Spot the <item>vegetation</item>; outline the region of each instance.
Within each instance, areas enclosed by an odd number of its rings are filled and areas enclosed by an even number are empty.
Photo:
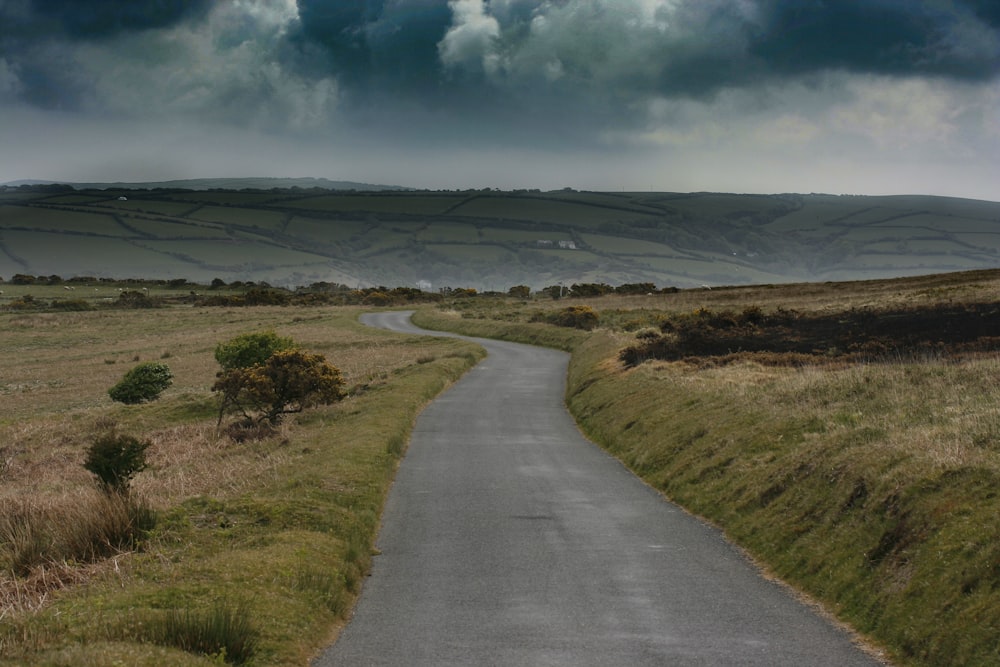
[[[169,296],[160,307],[137,313],[105,305],[81,312],[40,308],[0,310],[8,354],[0,359],[0,443],[0,666],[80,664],[191,665],[225,661],[273,665],[303,664],[337,634],[369,568],[381,504],[419,407],[481,357],[479,348],[456,340],[399,336],[358,326],[357,309],[331,306],[324,296],[390,294],[395,303],[418,304],[419,293],[383,288],[366,292],[321,285],[305,292],[285,290],[287,305],[247,307],[189,298],[197,286],[149,283],[149,291]],[[1000,272],[986,271],[882,281],[680,290],[605,289],[598,282],[555,299],[457,289],[417,313],[421,324],[572,349],[567,402],[585,431],[664,494],[716,524],[771,572],[799,588],[877,643],[900,665],[988,665],[1000,657],[998,483],[1000,479],[1000,398],[996,381],[1000,319],[991,304],[1000,285]],[[251,349],[246,329],[264,333],[268,355],[232,369],[264,373],[270,359],[338,368],[342,400],[286,416],[259,438],[236,443],[216,428],[216,351],[237,339]],[[174,388],[156,403],[134,406],[114,403],[99,390],[120,377],[119,364],[170,357]],[[90,445],[115,432],[142,433],[144,461],[117,459],[129,493],[104,493],[84,466]],[[32,289],[44,301],[86,282],[36,282],[3,289]],[[593,328],[552,325],[568,313],[593,312]],[[211,293],[238,297],[246,287],[228,282]],[[118,284],[96,282],[98,289],[117,292]]]
[[[200,191],[156,188],[127,190],[49,190],[33,187],[0,191],[0,275],[40,277],[51,274],[120,277],[159,275],[202,283],[264,280],[285,287],[330,281],[342,285],[432,285],[433,291],[462,285],[485,291],[521,284],[536,290],[548,285],[668,285],[690,287],[880,278],[994,267],[1000,244],[995,228],[1000,216],[1000,203],[922,196],[738,195],[712,193],[621,193],[516,191],[408,192],[336,192],[315,188],[268,188]],[[219,300],[240,298],[240,294],[224,294]],[[136,298],[131,305],[139,308],[148,302]],[[266,290],[255,297],[275,296]]]
[[[0,395],[5,403],[0,425],[0,665],[207,665],[222,661],[252,665],[302,665],[332,641],[350,609],[371,562],[373,540],[382,503],[417,410],[482,356],[477,347],[455,340],[399,336],[357,325],[357,310],[326,306],[266,306],[244,309],[195,307],[180,301],[141,313],[121,309],[0,311],[6,353],[0,360]],[[268,437],[236,444],[216,428],[217,403],[210,390],[218,368],[213,353],[218,344],[244,334],[248,327],[293,340],[339,367],[347,394],[342,401],[285,417]],[[131,477],[128,493],[105,493],[84,466],[90,444],[110,431],[142,435],[147,468]],[[112,402],[102,389],[121,376],[121,363],[169,357],[174,380],[173,390],[154,403],[132,406]],[[117,285],[101,283],[102,291],[117,291]],[[149,290],[191,289],[163,285]]]
[[[282,337],[271,331],[264,332],[243,334],[220,344],[215,348],[214,357],[224,371],[241,370],[264,364],[274,353],[291,349],[296,346],[290,337]]]
[[[126,493],[133,477],[146,468],[146,450],[151,446],[149,442],[142,441],[132,436],[108,432],[97,437],[88,449],[83,466],[97,477],[103,489],[116,493]]]
[[[340,370],[328,363],[322,355],[312,354],[293,349],[280,349],[270,355],[262,362],[246,367],[236,367],[222,371],[212,389],[222,395],[221,412],[239,410],[247,422],[277,424],[283,415],[296,413],[310,407],[330,404],[340,400],[344,397],[342,376]],[[250,411],[257,413],[255,418]]]
[[[144,362],[130,369],[122,379],[108,390],[108,394],[112,400],[131,405],[155,400],[171,385],[173,376],[167,364],[159,362]]]

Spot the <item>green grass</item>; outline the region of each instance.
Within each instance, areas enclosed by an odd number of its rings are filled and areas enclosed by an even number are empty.
[[[443,195],[439,196],[430,196],[415,194],[358,194],[356,195],[330,195],[307,197],[288,201],[284,203],[292,208],[307,209],[318,211],[341,211],[345,212],[370,211],[381,213],[400,213],[426,215],[439,214],[464,200],[464,196]]]
[[[265,229],[277,230],[281,227],[288,216],[285,212],[248,208],[204,206],[186,217],[203,221],[237,225],[245,227],[259,227]]]
[[[586,228],[597,226],[601,223],[651,218],[650,215],[635,211],[595,206],[573,201],[562,201],[537,197],[508,197],[482,196],[468,200],[453,211],[457,215],[485,218],[521,220],[568,225]]]
[[[0,206],[0,229],[16,229],[44,232],[66,232],[104,236],[119,237],[127,235],[127,231],[108,215],[35,207],[13,206]]]

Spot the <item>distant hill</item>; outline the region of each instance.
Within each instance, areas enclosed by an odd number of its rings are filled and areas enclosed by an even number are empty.
[[[248,280],[303,286],[320,281],[357,285],[460,287],[503,291],[518,283],[537,288],[562,283],[639,283],[683,287],[834,281],[896,277],[1000,267],[1000,203],[931,196],[742,195],[719,193],[611,193],[570,191],[364,191],[313,187],[320,179],[221,179],[112,187],[68,189],[0,188],[0,277],[17,274],[108,277],[185,278],[196,282]],[[202,188],[236,182],[239,188],[217,189],[178,188],[177,183],[197,184]]]
[[[300,178],[247,177],[241,178],[188,179],[150,182],[107,182],[85,183],[28,179],[9,182],[0,185],[15,187],[23,185],[47,185],[62,184],[69,185],[77,189],[93,189],[97,190],[118,189],[182,189],[197,190],[228,189],[236,190],[249,189],[300,188],[305,189],[318,188],[334,190],[379,191],[402,191],[410,189],[400,186],[371,184],[347,181],[334,181],[323,178],[304,177]]]

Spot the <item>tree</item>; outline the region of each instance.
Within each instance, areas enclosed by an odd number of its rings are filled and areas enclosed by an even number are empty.
[[[218,345],[214,353],[215,358],[224,371],[249,368],[253,366],[265,363],[270,356],[279,351],[291,349],[296,346],[291,338],[281,337],[272,331],[243,334]]]
[[[158,362],[146,362],[138,365],[127,372],[121,381],[109,389],[108,393],[112,400],[127,404],[137,404],[157,399],[162,392],[171,385],[173,376],[169,368],[166,364]]]
[[[306,353],[295,349],[287,349],[274,352],[262,363],[246,367],[234,367],[220,373],[212,389],[222,394],[220,420],[225,411],[240,411],[249,422],[277,424],[284,414],[296,413],[313,406],[330,404],[343,399],[343,379],[339,369],[329,364],[322,355]]]

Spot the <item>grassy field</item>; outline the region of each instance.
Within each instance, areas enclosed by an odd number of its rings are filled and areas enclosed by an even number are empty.
[[[669,498],[718,526],[768,573],[786,581],[871,640],[895,665],[1000,665],[1000,402],[998,350],[1000,273],[991,271],[884,281],[693,290],[664,295],[519,302],[468,301],[420,311],[417,321],[425,326],[549,345],[573,351],[567,396],[569,407],[587,434]],[[544,323],[570,306],[589,306],[600,316],[599,328],[589,332]],[[806,353],[774,352],[803,333],[810,322],[825,322],[827,342],[805,345]],[[650,350],[647,360],[629,365],[620,360],[622,350],[636,346]],[[768,341],[765,328],[771,320],[793,323]],[[756,340],[768,343],[762,351],[740,353]],[[854,351],[835,337],[847,335],[859,345]],[[741,348],[731,342],[750,331]],[[881,326],[867,339],[864,326]],[[968,315],[971,323],[950,326]],[[665,355],[688,349],[676,359]]]
[[[381,505],[417,410],[478,359],[478,348],[458,341],[397,336],[357,325],[357,310],[341,308],[262,307],[237,309],[176,306],[146,311],[0,312],[5,354],[0,360],[0,552],[0,665],[206,665],[237,661],[235,642],[225,655],[217,645],[186,651],[178,648],[194,631],[215,630],[254,648],[245,665],[301,665],[337,635],[368,568]],[[343,372],[350,394],[344,401],[285,420],[275,434],[260,441],[234,442],[216,428],[217,402],[210,389],[217,367],[212,355],[216,344],[239,334],[266,330],[291,337],[306,350],[322,354]],[[103,558],[85,559],[60,550],[78,538],[81,529],[108,515],[103,496],[82,464],[89,442],[111,428],[150,441],[150,467],[136,477],[131,494],[156,511],[156,524],[135,549],[121,549]],[[168,363],[175,383],[154,403],[128,407],[112,403],[105,392],[140,360]],[[41,561],[15,574],[13,563],[21,563],[27,533],[44,542]],[[36,294],[50,296],[62,287],[33,287]]]
[[[302,276],[314,281],[341,279],[352,285],[432,283],[435,287],[460,285],[481,290],[525,283],[537,289],[561,282],[651,282],[659,286],[737,285],[896,276],[996,267],[1000,262],[1000,203],[925,196],[744,195],[707,193],[498,192],[344,192],[315,189],[247,191],[104,190],[57,192],[0,191],[0,275],[78,273],[114,278],[144,276],[202,278],[210,271],[225,281],[261,280],[294,287]],[[203,249],[177,252],[166,246],[157,258],[141,261],[151,269],[137,274],[120,243],[168,241],[197,238]],[[230,253],[229,240],[250,234],[267,244],[248,261],[211,262],[205,258]],[[575,242],[581,257],[571,258],[562,253],[537,261],[550,242]],[[440,242],[465,244],[444,254],[420,252]],[[477,246],[502,243],[517,259]],[[92,241],[87,253],[76,252],[80,235]],[[95,242],[107,243],[112,253],[93,248]],[[327,276],[317,263],[332,267]]]

